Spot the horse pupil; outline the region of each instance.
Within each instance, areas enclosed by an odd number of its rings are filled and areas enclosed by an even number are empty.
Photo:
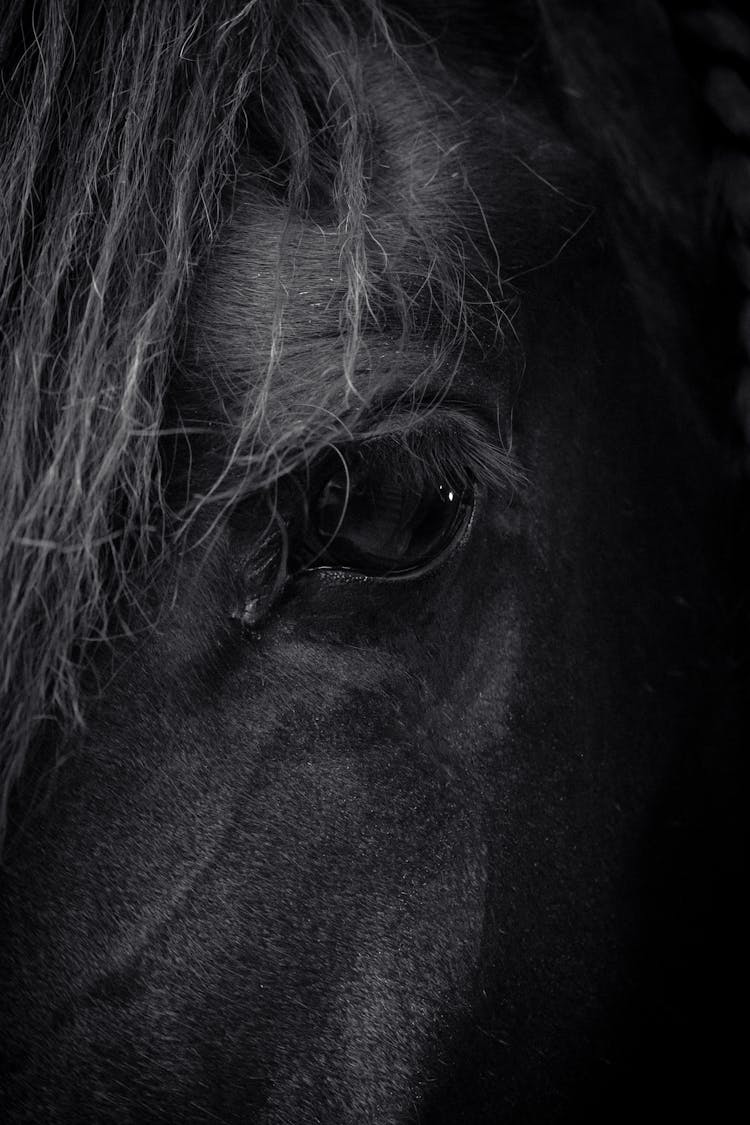
[[[446,481],[438,485],[428,478],[398,471],[379,460],[371,463],[363,456],[340,465],[331,473],[313,503],[309,532],[318,545],[313,565],[349,569],[375,576],[395,576],[416,571],[438,560],[465,526],[471,507],[472,489]]]

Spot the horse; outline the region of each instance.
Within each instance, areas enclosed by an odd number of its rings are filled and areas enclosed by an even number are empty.
[[[675,9],[651,2],[585,6],[574,1],[264,0],[107,5],[96,0],[12,0],[0,20],[2,82],[2,578],[3,628],[2,1095],[6,1122],[511,1123],[627,1120],[731,1105],[732,1046],[724,1001],[741,959],[734,928],[734,805],[745,540],[732,531],[747,503],[741,433],[729,413],[737,355],[737,293],[721,243],[710,134]]]

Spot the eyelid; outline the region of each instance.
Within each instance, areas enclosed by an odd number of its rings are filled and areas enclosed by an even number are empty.
[[[342,443],[342,447],[351,444],[365,447],[373,443],[385,450],[389,444],[394,451],[418,457],[429,468],[433,468],[436,481],[446,475],[466,485],[476,482],[489,491],[515,494],[522,491],[527,482],[527,477],[515,455],[502,439],[497,428],[491,427],[479,411],[462,404],[444,402],[432,409],[418,413],[391,412],[380,424],[372,425],[358,441]]]

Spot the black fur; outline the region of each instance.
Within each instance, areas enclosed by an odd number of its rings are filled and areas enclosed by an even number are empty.
[[[746,637],[733,621],[747,547],[724,530],[738,493],[738,454],[729,450],[728,398],[706,388],[737,356],[704,323],[727,296],[714,231],[705,126],[661,6],[515,3],[492,17],[485,5],[303,3],[60,3],[9,5],[0,28],[3,81],[3,531],[0,535],[4,791],[12,816],[2,879],[3,1089],[9,1121],[508,1122],[630,1121],[635,1114],[724,1113],[717,1080],[729,1052],[704,965],[724,948],[711,937],[711,913],[731,924],[726,895],[710,896],[693,873],[730,885],[734,843],[726,796],[738,723],[732,696]],[[390,582],[335,569],[287,575],[288,549],[321,459],[351,442],[477,487],[472,532],[429,574]],[[694,1033],[710,1023],[713,1045]]]

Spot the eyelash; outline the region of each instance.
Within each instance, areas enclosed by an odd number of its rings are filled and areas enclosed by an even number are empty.
[[[240,618],[252,628],[259,618],[258,606],[275,599],[275,590],[309,572],[324,570],[339,580],[389,582],[412,580],[437,568],[470,534],[483,493],[514,491],[521,476],[513,459],[492,444],[477,421],[453,410],[452,415],[409,430],[376,433],[363,440],[334,445],[305,468],[280,480],[273,500],[269,494],[269,527],[261,542],[255,541],[244,560],[246,603]],[[350,495],[350,468],[360,487]],[[341,523],[336,526],[337,512],[341,512]]]
[[[493,441],[473,412],[456,406],[426,415],[407,428],[400,424],[397,415],[386,428],[375,429],[363,439],[338,445],[311,466],[312,473],[329,463],[328,458],[352,448],[373,453],[373,457],[391,466],[396,462],[405,480],[430,482],[436,485],[448,477],[460,485],[476,485],[491,492],[515,492],[524,485],[525,477],[514,456],[503,448],[499,440]]]

